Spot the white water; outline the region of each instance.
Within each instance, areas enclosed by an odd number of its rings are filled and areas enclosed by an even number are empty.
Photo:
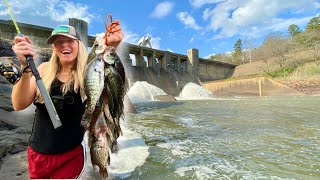
[[[265,97],[263,98],[253,98],[230,100],[219,99],[219,102],[210,100],[188,101],[181,103],[145,103],[137,108],[138,113],[128,121],[127,127],[141,134],[149,147],[150,154],[145,163],[133,172],[129,179],[275,179],[319,179],[320,175],[319,164],[319,114],[318,110],[320,99],[313,97]]]
[[[208,90],[199,85],[195,84],[196,83],[188,82],[183,88],[178,97],[176,97],[176,99],[181,100],[192,100],[203,99],[207,99],[214,94]]]
[[[153,101],[154,100],[153,96],[160,95],[167,95],[163,90],[153,85],[148,83],[145,81],[137,81],[129,90],[127,94],[133,104],[137,103]]]
[[[144,164],[146,160],[149,155],[149,147],[145,143],[140,134],[137,133],[126,128],[126,122],[121,121],[122,125],[121,127],[123,132],[123,136],[118,137],[119,151],[117,154],[110,154],[110,165],[108,168],[109,178],[119,178],[121,179],[128,178],[136,168]],[[144,102],[153,101],[153,96],[158,95],[167,95],[163,90],[144,81],[137,81],[129,90],[127,94],[133,104],[138,103]],[[188,83],[183,89],[179,97],[182,99],[194,99],[205,98],[212,93],[208,91],[200,86],[193,83]],[[87,143],[87,135],[86,133],[84,141],[86,145],[86,166],[84,171],[80,179],[100,179],[99,173],[99,168],[95,166],[95,173],[91,163],[89,146],[88,148]],[[179,148],[172,153],[175,154],[180,154]],[[183,174],[185,170],[179,169],[179,174]],[[158,146],[166,146],[164,143]]]
[[[148,157],[149,153],[148,151],[149,147],[145,145],[144,141],[141,136],[137,133],[130,130],[125,127],[125,125],[121,125],[123,135],[118,138],[119,150],[118,154],[112,154],[110,151],[110,165],[108,168],[109,177],[114,178],[114,177],[122,179],[129,177],[136,167],[141,166],[145,162],[147,157]],[[88,142],[87,137],[87,132],[85,135],[84,141],[86,145],[86,166],[81,178],[85,180],[92,179],[100,179],[99,173],[99,168],[95,166],[95,173],[91,164],[90,151],[88,145],[87,147]],[[122,124],[124,123],[122,120]]]

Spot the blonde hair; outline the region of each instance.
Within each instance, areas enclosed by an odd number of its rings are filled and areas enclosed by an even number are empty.
[[[71,78],[68,79],[68,81],[64,82],[62,86],[61,85],[62,94],[64,95],[69,91],[72,84],[73,82],[73,89],[76,93],[80,91],[81,95],[83,95],[83,76],[84,70],[86,63],[87,57],[87,53],[86,49],[84,45],[81,41],[78,41],[78,53],[75,66],[72,70],[71,74]],[[49,94],[50,92],[51,86],[53,81],[55,80],[61,70],[61,64],[59,58],[55,52],[53,51],[46,70],[42,77],[43,82],[46,89]],[[35,101],[38,102],[42,103],[44,102],[42,97],[38,88],[37,89]]]

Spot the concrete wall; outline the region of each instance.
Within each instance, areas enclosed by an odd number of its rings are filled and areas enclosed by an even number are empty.
[[[21,32],[26,35],[29,36],[35,45],[40,47],[51,48],[49,47],[51,46],[46,44],[47,39],[51,34],[52,30],[53,29],[44,27],[33,25],[21,23],[17,23]],[[6,20],[0,20],[0,37],[11,40],[15,39],[14,38],[17,34],[17,32],[14,26],[12,21],[10,20],[4,21]]]
[[[303,95],[303,94],[297,91],[270,79],[264,78],[252,78],[250,79],[246,79],[227,81],[215,81],[202,83],[202,86],[214,93],[213,94],[221,96],[292,96]]]
[[[187,82],[193,82],[201,85],[200,79],[202,82],[223,79],[230,77],[234,71],[235,65],[199,58],[199,49],[190,49],[187,51],[187,55],[174,53],[172,52],[149,48],[150,47],[143,47],[123,42],[119,47],[121,51],[120,56],[125,65],[129,80],[129,84],[133,84],[136,81],[147,81],[151,84],[155,85],[164,90],[171,95],[176,95]],[[35,45],[44,48],[52,48],[46,42],[47,38],[50,36],[53,29],[44,27],[21,23],[18,24],[22,32],[31,37]],[[95,38],[87,35],[88,31],[87,23],[84,21],[76,19],[69,19],[69,24],[75,27],[80,34],[83,42],[90,48]],[[12,21],[8,21],[0,20],[0,37],[8,39],[12,39],[17,34]],[[133,54],[135,57],[135,61],[136,67],[132,67],[131,60],[129,54]]]
[[[85,23],[85,21],[73,18],[69,18],[69,25],[73,26],[79,34],[80,36],[80,38],[83,43],[87,48],[88,46],[88,25],[86,21]]]
[[[200,60],[199,67],[199,75],[198,75],[201,81],[208,81],[224,79],[231,77],[234,71],[235,67],[234,65],[229,65],[224,63],[216,62],[218,61],[206,60]]]

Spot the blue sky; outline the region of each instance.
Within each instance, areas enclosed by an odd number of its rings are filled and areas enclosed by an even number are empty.
[[[77,18],[85,20],[89,23],[88,31],[90,35],[95,35],[104,32],[104,21],[107,14],[111,13],[114,19],[119,18],[125,35],[124,41],[135,44],[145,35],[152,36],[151,43],[154,48],[170,51],[181,54],[187,54],[187,50],[193,48],[198,48],[200,57],[205,58],[213,54],[232,51],[235,41],[239,38],[247,42],[252,46],[258,46],[267,34],[277,31],[287,32],[288,25],[296,24],[303,29],[311,18],[319,15],[320,11],[320,0],[170,0],[166,1],[160,0],[80,0],[76,1],[50,0],[8,0],[15,17],[18,22],[28,23],[53,28],[60,24],[68,24],[68,18]],[[10,19],[9,15],[3,1],[1,0],[0,7],[0,19]]]

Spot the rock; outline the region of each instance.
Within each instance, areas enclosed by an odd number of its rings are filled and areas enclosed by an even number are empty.
[[[6,80],[7,79],[2,76],[0,76],[0,84],[8,84],[8,81]]]
[[[1,159],[6,156],[6,155],[9,149],[10,151],[11,147],[7,146],[1,146],[0,144],[0,159]]]
[[[18,153],[9,157],[7,157],[0,170],[0,179],[3,180],[14,180],[14,179],[18,180],[22,180],[29,179],[28,169],[27,152],[28,151],[24,151],[19,153]]]
[[[22,151],[26,150],[28,145],[28,140],[30,135],[30,131],[22,131],[20,130],[16,131],[16,129],[11,131],[5,130],[0,132],[0,150],[1,148],[0,154],[1,156],[0,160],[2,160],[2,158],[9,154],[15,154]],[[24,132],[29,132],[27,133],[23,133]],[[23,132],[22,133],[18,133],[21,132]]]
[[[23,127],[26,129],[27,129],[31,130],[33,122],[35,111],[35,107],[34,105],[30,105],[29,107],[23,110],[9,112],[2,109],[0,109],[0,121],[18,127]]]
[[[28,146],[28,142],[20,142],[18,143],[13,145],[12,149],[8,152],[11,154],[15,154],[18,153],[22,151],[25,151],[26,150]]]
[[[1,131],[8,130],[12,130],[16,128],[17,128],[17,127],[10,124],[8,124],[2,121],[0,121],[0,129]]]
[[[35,107],[33,105],[21,111],[16,111],[10,112],[0,109],[0,164],[0,168],[2,168],[1,164],[11,155],[18,153],[27,149],[29,139],[33,122],[34,114]]]
[[[0,89],[0,100],[1,98],[0,104],[0,108],[3,109],[7,110],[8,111],[13,111],[12,103],[11,101],[11,97],[12,85],[6,84],[1,84]]]
[[[311,77],[313,78],[308,77],[310,78],[296,79],[294,78],[286,80],[277,80],[285,85],[292,88],[307,95],[320,95],[320,78],[318,77]]]

